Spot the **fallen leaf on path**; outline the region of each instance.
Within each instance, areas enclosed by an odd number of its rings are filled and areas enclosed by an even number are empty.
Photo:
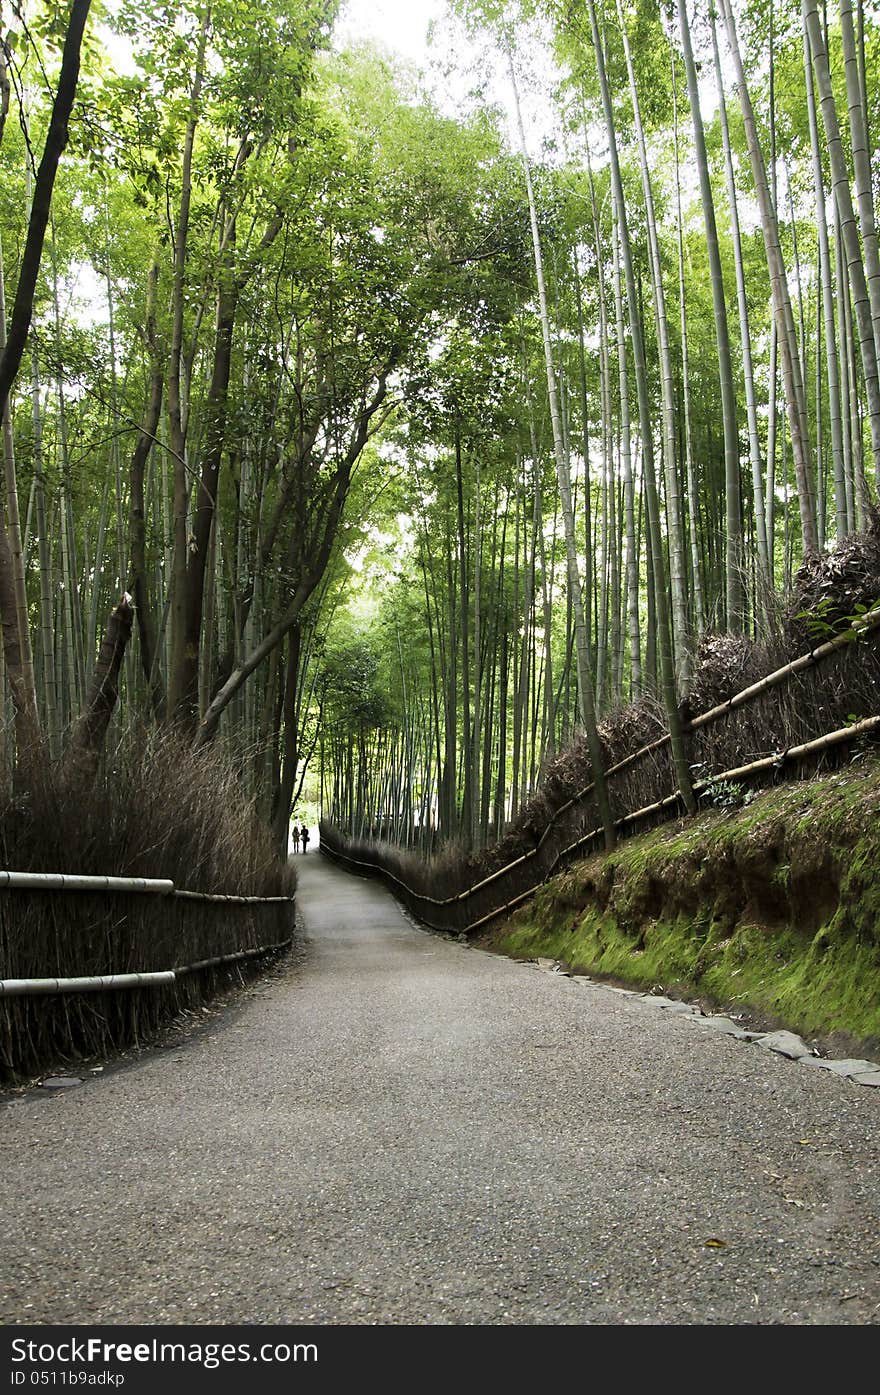
[[[715,1248],[721,1248],[726,1247],[727,1242],[715,1237],[711,1237],[704,1242],[704,1247]]]

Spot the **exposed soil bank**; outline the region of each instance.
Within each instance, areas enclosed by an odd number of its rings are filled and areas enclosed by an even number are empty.
[[[577,970],[705,999],[714,1005],[746,1007],[809,1036],[854,1039],[875,1050],[880,1046],[880,759],[866,755],[845,770],[824,778],[762,793],[743,809],[713,812],[623,843],[612,855],[591,857],[554,879],[490,937],[492,947],[519,958],[550,956]]]

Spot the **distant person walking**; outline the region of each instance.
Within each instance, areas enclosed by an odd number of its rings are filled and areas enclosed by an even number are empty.
[[[292,835],[293,849],[295,853],[299,853],[300,847],[300,841],[301,835],[299,826],[295,824],[292,830]]]
[[[309,828],[304,824],[301,831],[302,849],[304,855],[307,851],[309,840]]]

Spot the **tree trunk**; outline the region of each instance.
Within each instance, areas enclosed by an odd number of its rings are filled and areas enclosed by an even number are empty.
[[[509,70],[515,101],[528,199],[541,322],[556,467],[565,536],[569,584],[573,603],[581,719],[585,727],[600,818],[603,826],[606,847],[610,849],[615,846],[615,832],[604,774],[603,754],[596,721],[589,642],[586,628],[577,554],[570,481],[563,448],[560,416],[554,369],[540,239],[533,185],[512,60],[509,54]]]
[[[836,104],[834,98],[827,51],[816,0],[802,0],[802,11],[811,51],[825,129],[832,174],[833,190],[840,214],[841,229],[853,299],[853,310],[859,342],[868,408],[871,439],[876,479],[880,486],[880,378],[878,374],[878,359],[870,301],[852,199],[848,172],[840,134]]]
[[[769,620],[770,592],[772,588],[770,560],[768,546],[763,485],[763,470],[758,431],[758,422],[745,277],[735,181],[726,105],[714,12],[710,13],[711,34],[721,121],[736,278],[737,298],[746,400],[750,460],[752,473],[754,516],[757,541],[757,594],[755,602],[756,612],[763,615],[765,623]]]
[[[874,211],[871,162],[859,59],[853,23],[852,0],[840,0],[840,18],[852,147],[856,200],[863,243],[865,268],[874,334],[876,356],[880,361],[880,251]]]
[[[804,387],[787,278],[781,252],[776,211],[771,198],[751,100],[740,53],[730,0],[720,0],[737,81],[751,165],[761,218],[762,231],[770,276],[779,348],[781,352],[793,456],[796,474],[804,551],[813,554],[818,550],[812,465]]]
[[[164,714],[164,693],[157,661],[157,642],[156,627],[147,580],[146,544],[145,467],[154,443],[160,418],[163,393],[163,370],[155,339],[155,297],[159,265],[154,261],[149,274],[146,334],[150,357],[150,378],[148,396],[141,427],[133,450],[129,468],[130,502],[130,585],[140,641],[141,665],[154,714],[160,719]]]
[[[678,7],[686,76],[691,110],[710,273],[718,355],[724,441],[726,519],[725,584],[728,628],[735,632],[741,630],[743,605],[742,586],[741,489],[736,404],[724,286],[714,205],[700,104],[697,77],[687,16],[687,4],[682,0]]]
[[[649,639],[654,619],[663,696],[678,787],[688,813],[696,810],[676,689],[664,570],[659,501],[652,449],[650,411],[641,316],[632,258],[612,103],[593,0],[587,0],[593,43],[610,151],[612,186],[616,206],[621,250],[629,307],[639,412],[647,528],[653,572],[653,617],[649,608]]]
[[[32,316],[34,299],[51,205],[52,195],[59,162],[67,143],[69,122],[77,87],[82,39],[92,0],[73,0],[64,42],[60,72],[42,156],[35,178],[33,197],[6,346],[0,356],[0,411],[6,404],[25,349]]]
[[[671,616],[676,680],[679,692],[686,692],[692,676],[693,660],[688,621],[684,522],[675,447],[676,438],[672,368],[665,294],[648,157],[629,41],[621,0],[616,0],[633,107],[647,225],[660,372],[663,456],[666,487],[666,519],[669,544]],[[733,479],[737,527],[728,538],[729,555],[735,560],[735,586],[739,578],[739,477],[738,446],[736,439],[735,400],[722,384],[722,403],[725,416],[725,440],[727,444],[727,414],[733,401]],[[719,344],[719,357],[722,379],[730,366],[729,341],[723,355]],[[713,241],[707,231],[707,243],[711,252]],[[715,281],[714,265],[710,254],[710,264]],[[717,233],[713,243],[717,255]],[[722,329],[726,340],[726,318]]]
[[[619,230],[615,216],[613,230],[614,257],[613,268],[613,283],[618,361],[621,457],[623,474],[626,545],[626,598],[629,644],[630,676],[630,700],[637,701],[642,695],[642,671],[641,658],[639,584],[634,491],[627,355],[623,316],[623,300],[620,282]]]
[[[809,40],[804,33],[804,66],[811,147],[821,286],[821,308],[825,334],[827,383],[835,494],[836,537],[839,541],[848,534],[844,450],[832,277],[821,155],[819,144]],[[817,412],[821,409],[817,395]]]
[[[84,709],[73,727],[63,765],[63,779],[68,783],[92,778],[95,774],[106,734],[118,697],[118,679],[126,648],[132,631],[133,615],[130,596],[126,592],[111,612],[100,648]]]

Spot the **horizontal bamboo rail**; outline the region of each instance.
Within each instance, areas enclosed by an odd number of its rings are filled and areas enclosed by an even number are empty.
[[[724,702],[692,719],[686,729],[694,730],[726,714],[791,677],[852,643],[861,635],[880,626],[880,604],[863,616],[854,620],[848,630],[776,670]]]
[[[171,894],[175,892],[174,881],[164,879],[130,878],[110,876],[95,876],[53,873],[0,871],[0,887],[21,890],[97,892]]]
[[[281,942],[198,961],[192,964],[162,971],[63,978],[0,979],[0,997],[72,994],[90,992],[108,992],[134,988],[157,988],[171,985],[184,975],[269,954],[289,947],[293,941],[291,937]]]
[[[286,896],[260,896],[197,892],[175,889],[173,894],[176,898],[202,901],[212,903],[235,904],[247,905],[256,904],[279,904],[293,902],[296,897]]]
[[[198,961],[190,965],[177,968],[174,972],[176,977],[213,967],[220,966],[254,958],[287,948],[292,944],[292,936],[282,941],[271,944]]]
[[[62,978],[0,979],[0,997],[6,997],[113,991],[138,987],[157,987],[172,984],[175,979],[175,970],[167,970],[147,973],[131,973]]]
[[[853,643],[859,636],[880,626],[880,605],[854,621],[848,630],[774,671],[723,702],[682,724],[682,731],[687,734],[716,721],[794,676]],[[606,780],[637,763],[652,752],[667,747],[670,738],[667,732],[637,750],[606,770]],[[593,791],[595,782],[590,782],[556,810],[542,836],[542,842],[553,821]]]
[[[216,904],[246,905],[295,903],[294,896],[254,896],[196,892],[175,888],[173,880],[29,872],[0,871],[0,889],[49,892],[138,893],[150,893]],[[58,978],[0,979],[0,998],[9,997],[119,991],[132,988],[154,988],[170,985],[183,975],[252,958],[288,947],[292,942],[292,937],[281,942],[202,960],[192,964],[161,971]]]
[[[861,736],[880,732],[880,716],[875,716],[802,744],[742,766],[724,771],[694,785],[694,792],[698,794],[714,783],[744,779],[770,769],[778,769],[787,762],[807,758],[833,746],[844,744]],[[604,834],[603,827],[597,827],[558,853],[541,883],[511,902],[463,929],[462,933],[467,933],[501,914],[515,904],[533,894],[553,873],[560,862],[598,841]],[[615,828],[620,829],[681,803],[680,790],[673,794],[624,816],[615,822]]]
[[[81,892],[125,894],[132,893],[151,893],[207,902],[243,905],[292,903],[296,899],[292,896],[258,896],[200,892],[175,888],[173,880],[31,872],[0,871],[0,889],[58,892]]]

